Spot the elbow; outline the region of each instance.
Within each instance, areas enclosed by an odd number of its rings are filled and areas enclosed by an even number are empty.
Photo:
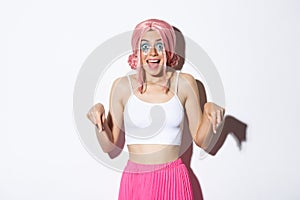
[[[109,153],[113,151],[115,149],[110,146],[106,146],[100,145],[102,149],[103,152],[105,153]]]
[[[118,141],[117,143],[108,143],[106,146],[102,146],[102,149],[104,153],[107,153],[110,158],[113,159],[120,155],[123,151],[124,143],[121,143],[121,145]]]
[[[117,147],[115,148],[109,152],[107,153],[111,160],[112,159],[113,159],[117,157],[122,153],[122,149]]]
[[[201,125],[198,129],[194,138],[194,141],[196,145],[206,151],[208,151],[208,150],[210,147],[211,138],[213,134],[212,133],[212,127],[209,121],[205,121],[208,123],[201,123]]]
[[[207,146],[207,143],[206,145],[204,141],[200,141],[194,140],[194,142],[196,145],[207,153],[211,153],[209,151],[209,146]]]
[[[217,141],[218,138],[214,137],[213,134],[210,134],[210,135],[198,137],[195,138],[194,141],[195,144],[202,149],[207,153],[214,156],[215,155],[214,151],[215,153],[215,145]]]
[[[199,147],[203,149],[204,147],[204,140],[203,136],[198,136],[198,133],[194,139],[193,139],[195,144]]]
[[[207,135],[203,134],[198,134],[200,135],[194,138],[194,143],[199,147],[204,150],[204,151],[209,152],[210,146],[209,137],[208,139]]]
[[[200,148],[205,150],[205,144],[204,146],[203,142],[201,142],[194,140],[194,142],[196,145],[197,146]]]
[[[108,153],[112,152],[115,148],[115,145],[108,140],[104,141],[100,139],[98,141],[102,150],[104,153]]]

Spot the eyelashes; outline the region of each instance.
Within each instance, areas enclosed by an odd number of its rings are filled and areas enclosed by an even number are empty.
[[[145,54],[149,53],[150,49],[151,49],[151,45],[148,43],[142,43],[140,49],[141,47],[142,52]],[[164,47],[162,42],[159,42],[155,44],[154,47],[158,53],[162,53],[164,51]]]

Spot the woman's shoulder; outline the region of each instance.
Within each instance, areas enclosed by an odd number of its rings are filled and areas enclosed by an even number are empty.
[[[189,86],[194,85],[194,84],[196,81],[193,75],[192,75],[188,73],[180,72],[179,75],[179,80],[178,84],[182,86],[186,86],[184,87]]]
[[[123,76],[115,78],[115,81],[114,79],[113,84],[116,84],[128,82],[128,77],[126,76]]]
[[[127,76],[120,76],[122,77],[118,77],[113,81],[112,88],[112,92],[117,92],[115,93],[123,94],[123,95],[129,92],[130,92],[130,84]]]
[[[185,101],[189,98],[194,97],[196,93],[197,94],[199,90],[198,89],[197,83],[193,75],[192,75],[188,73],[184,73],[180,72],[178,82],[178,93],[179,97],[180,97]]]
[[[179,71],[179,76],[185,78],[194,78],[193,75],[192,75],[189,73]]]

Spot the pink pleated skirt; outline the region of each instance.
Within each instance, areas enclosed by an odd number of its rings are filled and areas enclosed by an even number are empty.
[[[126,166],[123,172],[120,185],[119,196],[119,200],[193,200],[192,189],[188,171],[185,165],[183,164],[180,158],[174,161],[162,164],[141,164],[128,161]]]

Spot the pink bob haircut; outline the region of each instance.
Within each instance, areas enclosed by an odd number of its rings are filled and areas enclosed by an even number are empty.
[[[166,92],[168,91],[168,81],[166,78],[166,72],[167,66],[172,67],[176,66],[179,60],[179,56],[175,52],[176,39],[175,32],[172,26],[166,22],[162,20],[156,19],[149,19],[137,24],[133,32],[131,42],[132,50],[132,54],[128,57],[128,62],[132,69],[138,70],[137,71],[138,88],[139,92],[143,93],[145,89],[144,83],[143,70],[140,62],[140,46],[141,38],[146,32],[151,30],[159,32],[161,38],[164,45],[164,64],[163,68],[164,78],[165,83],[163,87]]]

